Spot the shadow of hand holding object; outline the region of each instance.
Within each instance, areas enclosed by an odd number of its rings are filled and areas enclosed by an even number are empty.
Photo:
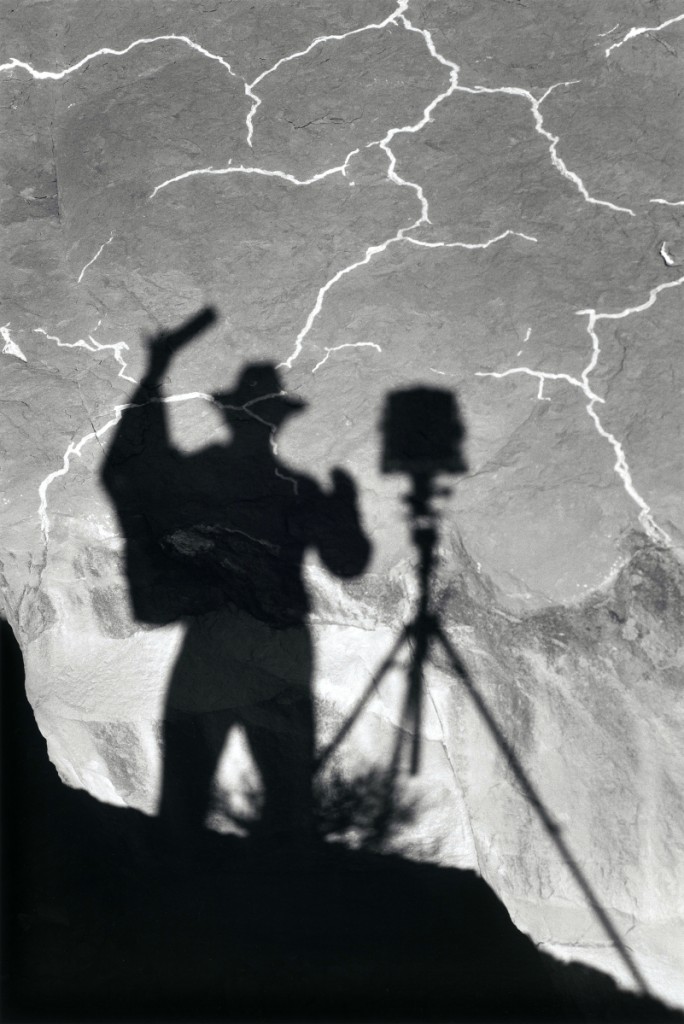
[[[259,832],[310,833],[313,819],[314,728],[311,687],[314,656],[307,621],[310,604],[301,574],[306,549],[314,549],[330,572],[347,579],[363,572],[371,550],[358,518],[355,484],[343,470],[333,469],[331,490],[280,462],[273,439],[284,420],[304,410],[304,403],[286,395],[274,364],[265,362],[246,365],[232,390],[213,395],[231,431],[231,440],[186,455],[171,442],[160,383],[174,354],[215,318],[207,310],[178,331],[150,341],[148,370],[119,423],[104,465],[102,479],[114,503],[126,541],[127,574],[134,614],[139,621],[156,626],[182,620],[187,631],[169,683],[163,724],[164,759],[160,817],[180,829],[202,828],[209,805],[214,774],[228,734],[239,723],[262,781]]]

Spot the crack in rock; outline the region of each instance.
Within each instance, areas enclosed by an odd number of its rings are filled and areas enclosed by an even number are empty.
[[[679,21],[684,20],[684,13],[668,19],[656,26],[648,26],[634,27],[629,30],[622,39],[608,47],[604,52],[607,59],[613,51],[621,47],[628,41],[644,34],[660,31]]]
[[[247,133],[247,143],[251,148],[253,143],[254,117],[262,101],[253,91],[254,87],[284,64],[306,55],[311,52],[314,48],[327,42],[341,41],[364,32],[381,30],[392,24],[396,25],[397,21],[403,14],[408,6],[409,0],[399,0],[397,7],[383,22],[375,23],[370,23],[345,33],[325,35],[317,37],[305,48],[279,59],[275,64],[265,70],[250,83],[246,84],[246,93],[252,100],[252,105],[246,119]]]
[[[319,368],[325,364],[332,353],[347,348],[371,347],[375,349],[379,352],[383,352],[381,346],[374,342],[357,342],[355,343],[343,343],[339,345],[331,347],[326,346],[324,350],[326,354],[313,368],[311,371],[312,374],[316,372]]]
[[[94,256],[85,264],[80,273],[77,280],[78,285],[82,282],[85,273],[88,269],[91,266],[96,262],[103,251],[114,239],[114,234],[112,233],[107,241],[102,244]]]
[[[310,53],[314,48],[364,33],[402,25],[406,31],[421,35],[432,58],[449,72],[448,86],[431,99],[416,122],[390,128],[383,137],[366,145],[381,149],[387,158],[386,177],[394,186],[414,191],[421,212],[412,224],[399,228],[391,237],[368,247],[362,257],[337,271],[319,290],[316,301],[297,337],[291,355],[278,366],[290,370],[301,352],[306,338],[323,309],[326,295],[344,276],[366,265],[399,241],[429,249],[445,248],[482,249],[513,235],[535,243],[536,237],[509,229],[483,242],[433,242],[413,237],[408,233],[431,224],[428,200],[422,185],[402,177],[397,170],[397,157],[392,148],[393,140],[402,135],[416,135],[430,122],[437,107],[458,91],[476,95],[495,94],[517,96],[530,103],[537,133],[546,138],[552,164],[566,180],[570,181],[587,202],[634,216],[633,210],[590,195],[582,179],[557,154],[560,137],[545,129],[541,105],[555,89],[575,84],[577,80],[554,83],[537,98],[528,90],[510,86],[464,86],[459,83],[460,67],[437,50],[430,30],[415,26],[407,16],[409,0],[401,0],[386,19],[340,33],[318,36],[308,46],[280,59],[244,86],[246,95],[253,101],[246,119],[247,141],[252,146],[254,118],[262,101],[253,90],[281,67]],[[660,290],[682,282],[671,282],[654,289],[647,304],[614,314],[598,314],[594,309],[579,312],[590,317],[587,329],[592,339],[592,358],[579,379],[570,375],[536,371],[526,367],[516,367],[501,373],[477,373],[481,376],[500,377],[523,373],[538,378],[537,398],[542,400],[545,380],[563,380],[583,391],[588,400],[587,409],[598,431],[613,447],[616,454],[615,470],[622,479],[627,492],[640,508],[640,521],[651,538],[669,542],[669,537],[655,524],[646,503],[634,488],[621,442],[603,428],[594,406],[603,400],[589,387],[589,375],[596,366],[600,347],[595,328],[598,320],[619,318],[649,307]],[[225,67],[231,76],[238,78],[228,61],[183,35],[167,34],[136,39],[121,50],[103,46],[60,71],[42,71],[15,57],[0,66],[0,71],[24,70],[37,80],[60,80],[86,66],[95,57],[124,56],[135,48],[165,42],[178,42]],[[172,184],[194,176],[240,174],[278,178],[301,188],[337,174],[347,177],[351,159],[360,152],[358,148],[351,151],[342,163],[304,179],[277,169],[232,165],[222,168],[195,168],[167,179],[153,188],[150,199]],[[49,475],[40,487],[40,514],[42,530],[47,537],[47,490],[52,480],[68,471],[72,455],[80,455],[84,444],[110,429],[127,406],[115,406],[115,418],[67,448],[62,468]],[[91,336],[68,344],[41,328],[34,329],[62,347],[81,347],[92,353],[110,349],[120,367],[118,377],[136,383],[126,372],[127,365],[122,355],[127,343],[101,344]],[[684,14],[671,18],[657,26],[633,28],[606,50],[606,55],[641,34],[660,30],[684,18]],[[325,347],[325,356],[313,367],[312,374],[325,364],[332,353],[346,347],[381,347],[370,342]],[[7,325],[1,329],[5,344],[4,353],[26,358],[9,336]],[[77,283],[113,240],[113,233],[81,270]],[[673,206],[684,205],[684,201],[654,199],[650,202]],[[659,252],[668,266],[674,263],[664,243]],[[163,401],[186,400],[191,397],[211,398],[194,392],[191,396],[174,396]],[[601,36],[610,35],[619,27],[619,23]],[[272,427],[271,442],[275,452],[277,448]]]
[[[596,403],[604,404],[605,400],[592,391],[589,382],[589,376],[597,367],[600,354],[600,341],[596,329],[597,322],[603,320],[618,320],[646,310],[654,304],[662,291],[684,284],[684,276],[676,280],[663,283],[651,289],[648,299],[639,305],[627,308],[615,313],[599,313],[594,309],[577,310],[576,315],[588,315],[587,332],[592,340],[592,354],[589,362],[582,372],[580,379],[567,374],[534,370],[526,366],[516,367],[503,371],[477,371],[475,376],[501,379],[512,375],[528,375],[539,380],[538,399],[543,399],[543,385],[546,380],[562,380],[580,389],[589,400],[586,409],[597,431],[613,448],[616,460],[613,468],[622,481],[625,491],[640,510],[638,518],[643,530],[653,542],[663,546],[671,546],[672,540],[668,533],[655,522],[648,504],[635,488],[624,449],[620,441],[603,426],[595,408]]]
[[[92,353],[111,350],[116,362],[121,368],[116,376],[131,383],[137,384],[137,380],[126,373],[128,365],[122,354],[123,350],[128,351],[129,347],[126,342],[118,342],[110,344],[99,343],[93,336],[91,332],[88,336],[88,341],[81,339],[71,343],[62,341],[58,336],[49,334],[44,328],[34,328],[34,333],[42,334],[49,340],[56,342],[58,347],[67,348],[82,348]],[[94,330],[98,329],[102,321],[100,321]]]
[[[217,62],[227,69],[230,75],[237,78],[229,63],[219,55],[212,53],[186,36],[173,34],[166,34],[152,37],[145,37],[134,40],[129,45],[122,49],[103,47],[88,54],[75,63],[60,71],[42,71],[38,70],[28,63],[17,58],[12,58],[7,62],[0,65],[0,71],[11,71],[15,69],[21,69],[27,72],[36,80],[49,80],[58,81],[83,68],[92,60],[101,56],[124,56],[137,47],[169,41],[181,42],[205,57]]]
[[[177,182],[197,176],[223,176],[233,174],[243,174],[278,178],[296,186],[306,186],[311,185],[335,174],[340,174],[346,178],[349,163],[354,156],[360,152],[358,148],[351,151],[347,156],[343,164],[329,168],[324,171],[302,180],[291,174],[276,169],[272,170],[259,167],[247,167],[243,165],[232,166],[231,161],[225,168],[198,168],[181,173],[162,182],[155,186],[148,199],[153,199],[160,191]]]
[[[257,414],[252,408],[259,403],[285,396],[285,390],[257,397],[239,406],[229,404],[221,401],[210,394],[202,392],[195,392],[159,397],[154,397],[143,403],[124,403],[114,406],[114,416],[108,420],[104,424],[85,435],[76,443],[70,442],[63,457],[62,467],[48,474],[39,485],[40,504],[38,510],[44,547],[46,550],[49,537],[50,523],[48,512],[48,489],[55,480],[67,474],[71,467],[71,460],[73,456],[81,457],[83,449],[92,439],[100,442],[100,438],[119,423],[124,412],[129,409],[143,408],[151,404],[172,404],[195,400],[203,400],[220,408],[245,412],[257,421],[270,428],[270,444],[275,455],[279,452],[275,436],[277,426]],[[298,482],[276,470],[276,475],[292,483],[296,494]]]
[[[587,203],[606,207],[616,212],[622,212],[634,217],[636,213],[632,209],[614,204],[606,200],[598,199],[590,195],[581,177],[567,167],[564,161],[558,156],[557,147],[560,141],[560,136],[554,135],[544,127],[544,119],[539,108],[546,98],[557,88],[578,84],[580,80],[571,80],[557,83],[547,88],[539,99],[535,99],[532,93],[525,89],[511,86],[493,87],[474,86],[470,87],[459,86],[459,91],[469,92],[473,94],[503,94],[523,97],[530,103],[535,123],[535,130],[550,142],[548,149],[553,166],[558,170],[563,177],[574,184]]]

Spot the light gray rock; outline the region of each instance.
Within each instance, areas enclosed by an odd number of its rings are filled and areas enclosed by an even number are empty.
[[[23,647],[29,697],[60,777],[103,801],[157,813],[162,772],[164,703],[187,626],[175,620],[153,626],[135,616],[127,578],[125,537],[100,472],[146,364],[145,337],[176,327],[209,302],[220,319],[168,366],[160,392],[173,442],[186,455],[228,441],[229,432],[211,395],[233,388],[245,363],[279,363],[284,387],[308,405],[277,434],[278,458],[330,493],[330,469],[340,466],[353,478],[373,557],[361,576],[339,580],[312,556],[307,562],[318,744],[331,743],[414,610],[416,557],[405,516],[406,478],[381,473],[381,417],[388,392],[420,384],[454,390],[465,423],[468,470],[440,502],[441,528],[435,596],[445,630],[506,742],[555,823],[572,858],[655,992],[681,1006],[683,943],[681,694],[683,602],[681,275],[681,140],[674,115],[684,17],[676,3],[532,4],[360,3],[264,6],[257,17],[247,5],[152,2],[85,6],[59,1],[9,11],[0,55],[3,255],[0,553],[4,609]],[[505,902],[518,926],[559,956],[597,964],[630,986],[635,982],[465,687],[437,648],[426,670],[421,774],[402,777],[402,800],[415,811],[389,841],[412,857],[477,868]],[[382,682],[326,770],[350,780],[386,765],[400,731],[406,665],[400,664]],[[224,804],[247,817],[260,779],[238,730],[222,754],[212,828],[230,828]],[[208,619],[203,626],[221,681],[250,659]],[[205,524],[174,534],[176,549],[199,556],[211,540]],[[284,661],[271,680],[275,689],[291,680]]]

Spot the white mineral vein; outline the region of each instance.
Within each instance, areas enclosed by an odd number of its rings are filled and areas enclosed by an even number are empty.
[[[655,203],[675,207],[684,205],[684,200],[676,201],[672,201],[660,198],[655,198],[650,200],[651,203]]]
[[[547,380],[563,380],[582,391],[589,400],[586,409],[594,424],[598,433],[610,443],[616,456],[614,470],[622,481],[625,491],[640,509],[638,518],[645,532],[654,542],[667,545],[672,543],[670,536],[654,521],[650,507],[635,488],[625,453],[621,443],[613,434],[604,428],[594,406],[605,401],[593,392],[589,383],[589,376],[597,367],[601,349],[596,327],[599,320],[618,320],[646,310],[654,304],[662,291],[684,285],[684,276],[676,280],[663,283],[651,289],[648,299],[639,305],[626,308],[616,313],[599,313],[594,309],[579,310],[576,315],[588,315],[587,331],[592,341],[592,354],[589,362],[582,372],[579,379],[563,373],[555,373],[533,370],[528,367],[516,367],[500,372],[476,372],[475,376],[499,378],[521,374],[537,378],[539,382],[538,398],[542,398],[543,383]]]
[[[83,448],[90,440],[98,439],[120,420],[125,409],[139,407],[131,403],[114,406],[114,417],[108,421],[101,427],[85,435],[78,443],[70,442],[63,457],[63,463],[61,468],[52,472],[45,477],[39,486],[38,490],[40,501],[38,512],[45,547],[49,539],[50,525],[47,509],[47,492],[54,480],[68,473],[71,465],[71,457],[76,454],[80,459]]]
[[[660,31],[675,23],[684,19],[684,12],[667,20],[656,26],[634,27],[629,30],[622,39],[614,43],[605,50],[605,56],[609,57],[611,52],[620,47],[630,40],[644,34]]]
[[[81,283],[84,275],[87,269],[94,264],[102,253],[105,247],[113,241],[114,236],[113,232],[107,241],[102,244],[96,253],[85,265],[82,269],[77,280],[77,283]]]
[[[319,289],[315,303],[307,318],[305,323],[295,340],[295,347],[287,359],[278,364],[278,368],[290,369],[302,351],[304,341],[321,311],[327,292],[343,277],[362,266],[367,265],[373,257],[379,253],[386,251],[389,245],[400,240],[401,236],[398,232],[395,236],[377,245],[368,247],[364,256],[359,260],[341,269]]]
[[[58,347],[67,348],[83,348],[92,353],[111,350],[115,360],[120,367],[118,377],[135,384],[137,381],[126,373],[127,363],[121,353],[130,347],[124,342],[108,344],[99,343],[90,333],[87,340],[81,339],[71,343],[62,341],[58,336],[52,335],[42,328],[35,328],[34,333],[42,334],[49,340],[56,342]]]
[[[254,411],[253,406],[259,403],[276,398],[285,397],[288,393],[284,390],[252,399],[241,406],[233,406],[218,402],[218,404],[225,408],[245,411],[256,420],[262,424],[270,428],[269,444],[274,455],[278,455],[279,448],[276,439],[276,435],[278,427],[270,421],[260,416]],[[295,494],[298,494],[299,489],[297,480],[293,477],[283,473],[276,467],[275,472],[275,476],[290,483]]]
[[[0,66],[0,71],[10,71],[20,67],[37,80],[60,80],[84,67],[93,59],[103,56],[123,56],[138,47],[168,41],[181,42],[207,58],[216,61],[228,70],[231,76],[238,78],[228,61],[219,55],[211,52],[185,35],[166,34],[157,36],[136,39],[122,49],[103,47],[88,54],[75,63],[60,71],[40,71],[28,63],[17,58],[12,58]],[[409,0],[399,0],[396,10],[381,23],[371,23],[345,33],[317,37],[304,49],[282,58],[259,75],[250,84],[242,79],[246,96],[251,100],[251,106],[246,118],[247,142],[252,147],[253,127],[253,118],[262,100],[253,92],[253,88],[283,64],[305,55],[317,46],[326,42],[339,41],[362,32],[381,29],[396,22],[399,17],[407,8]]]
[[[71,465],[71,458],[75,455],[80,458],[84,447],[89,441],[98,440],[120,421],[125,410],[145,407],[150,404],[174,404],[194,400],[203,400],[222,408],[245,412],[253,418],[271,429],[270,443],[275,455],[278,451],[274,436],[277,429],[275,425],[261,417],[253,411],[253,405],[285,395],[285,390],[255,398],[239,406],[222,402],[210,394],[202,392],[192,392],[152,398],[142,403],[124,403],[113,407],[114,415],[101,426],[85,435],[76,443],[70,442],[63,457],[62,467],[48,474],[38,488],[40,500],[38,512],[45,547],[49,538],[50,523],[47,508],[47,492],[54,480],[68,473]],[[296,487],[296,483],[294,479],[277,472],[278,476],[291,482]]]
[[[569,169],[556,150],[561,137],[555,136],[546,129],[539,107],[551,92],[560,86],[576,84],[577,80],[557,83],[549,87],[538,100],[526,89],[505,86],[493,88],[480,86],[466,87],[458,84],[459,66],[445,57],[437,51],[430,30],[415,27],[405,15],[409,0],[401,0],[395,11],[382,22],[372,23],[344,33],[316,37],[306,48],[282,58],[246,86],[246,91],[253,99],[253,105],[247,117],[248,141],[251,147],[253,134],[253,117],[262,101],[250,91],[258,84],[284,64],[304,56],[317,46],[330,42],[340,41],[363,32],[381,30],[391,25],[402,24],[406,30],[414,32],[422,36],[432,57],[450,71],[450,87],[434,99],[424,112],[423,118],[415,125],[391,129],[383,140],[372,143],[385,151],[390,162],[388,176],[395,184],[412,187],[424,202],[421,186],[404,181],[394,174],[396,160],[389,147],[394,136],[403,133],[416,133],[432,120],[431,115],[436,106],[454,92],[461,91],[477,94],[505,94],[521,96],[530,103],[535,123],[535,130],[549,141],[549,151],[553,165],[565,178],[573,183],[586,201],[634,216],[633,210],[591,196],[579,175]],[[307,179],[299,179],[282,171],[240,167],[194,169],[171,178],[155,187],[150,198],[172,183],[188,177],[211,174],[250,173],[283,178],[297,185],[308,185],[336,173],[346,174],[349,161],[359,150],[355,150],[347,156],[344,164],[329,168]]]
[[[467,87],[459,85],[459,66],[438,52],[429,30],[416,28],[401,11],[397,9],[390,20],[394,23],[401,22],[406,29],[422,36],[432,57],[449,70],[449,85],[426,106],[420,119],[413,124],[391,128],[382,139],[368,144],[367,148],[376,146],[384,151],[388,159],[387,178],[400,187],[413,189],[420,204],[421,215],[414,223],[399,230],[383,242],[369,247],[361,259],[340,270],[319,289],[316,301],[295,341],[294,349],[288,358],[279,364],[280,368],[290,369],[302,351],[304,341],[322,310],[327,293],[343,276],[370,263],[374,256],[384,252],[394,243],[406,241],[429,248],[449,247],[482,248],[511,234],[518,234],[532,241],[537,241],[533,237],[508,230],[487,243],[470,244],[464,243],[427,243],[408,237],[408,233],[430,222],[428,201],[421,184],[403,179],[396,171],[397,159],[390,146],[395,137],[404,134],[417,134],[431,121],[434,110],[455,92],[460,91],[476,94],[505,94],[523,97],[531,104],[536,131],[549,141],[549,151],[553,165],[565,178],[573,183],[586,201],[634,216],[634,211],[591,196],[580,177],[568,168],[556,151],[560,138],[544,128],[543,116],[539,108],[552,91],[560,86],[575,85],[574,81],[557,83],[551,86],[537,99],[529,91],[515,87],[486,88],[481,86]]]
[[[667,243],[663,242],[659,250],[659,253],[666,265],[671,266],[675,265],[675,261],[668,250]]]
[[[536,378],[542,385],[545,380],[562,380],[581,390],[593,402],[605,402],[591,390],[583,372],[582,380],[565,373],[555,373],[547,371],[537,371],[525,366],[511,368],[504,371],[476,371],[474,375],[482,377],[490,377],[500,379],[515,375],[526,375]]]
[[[245,93],[253,102],[246,119],[248,144],[252,146],[253,118],[262,100],[251,90],[278,68],[307,54],[317,46],[330,42],[340,41],[363,32],[381,30],[391,25],[403,24],[406,30],[422,35],[433,58],[450,70],[451,83],[446,93],[438,96],[427,109],[427,118],[417,125],[395,129],[394,134],[419,131],[430,119],[431,110],[455,90],[475,93],[505,93],[525,97],[531,104],[537,131],[550,141],[549,149],[554,166],[569,180],[573,182],[587,201],[634,215],[633,211],[590,196],[578,175],[568,169],[555,150],[560,138],[543,129],[543,118],[539,111],[540,104],[557,85],[575,84],[570,82],[559,83],[549,88],[538,101],[526,90],[515,87],[490,88],[481,86],[467,87],[458,85],[459,66],[438,53],[429,30],[415,27],[405,15],[410,0],[399,0],[396,9],[382,22],[368,24],[344,33],[319,36],[304,49],[285,56],[259,75],[250,83],[243,81]],[[124,56],[137,47],[164,42],[180,42],[209,59],[217,62],[227,69],[231,76],[238,77],[227,60],[203,47],[185,35],[165,34],[135,39],[122,49],[103,47],[89,54],[60,71],[42,71],[15,57],[0,65],[0,71],[11,71],[19,67],[38,80],[60,80],[84,67],[92,60],[101,56]],[[655,31],[683,18],[683,14],[653,28],[632,29],[622,41],[610,47],[606,54],[630,38],[643,32]],[[223,173],[206,168],[191,173]],[[153,193],[173,180],[180,180],[186,174],[170,180],[157,187]],[[321,175],[339,172],[339,168],[333,168]],[[389,143],[393,137],[391,133],[383,142]]]
[[[425,223],[430,224],[428,202],[421,185],[408,181],[397,174],[396,169],[397,157],[389,147],[395,136],[406,134],[417,134],[431,121],[434,110],[456,91],[458,84],[459,66],[442,55],[436,50],[431,33],[427,30],[417,28],[401,13],[399,19],[406,29],[422,36],[432,57],[449,71],[449,87],[440,93],[426,106],[420,119],[413,124],[389,129],[383,139],[369,145],[378,145],[388,156],[388,178],[399,186],[414,190],[421,205],[421,217],[412,226],[400,230],[401,241],[407,231],[415,229]]]
[[[339,345],[331,347],[325,347],[326,355],[314,367],[311,372],[313,375],[321,366],[325,364],[332,353],[347,348],[371,347],[382,353],[381,346],[374,342],[356,342],[354,343],[343,343]]]
[[[295,341],[294,351],[280,366],[289,369],[302,351],[303,343],[320,313],[327,293],[342,277],[363,266],[398,241],[428,248],[481,249],[512,235],[535,241],[533,237],[510,229],[483,243],[427,242],[409,236],[409,232],[430,223],[428,201],[421,185],[401,177],[397,171],[397,158],[391,147],[393,140],[403,134],[417,134],[430,122],[435,108],[457,91],[475,94],[506,94],[524,98],[531,106],[537,132],[548,140],[552,165],[568,180],[573,183],[586,201],[634,216],[634,211],[591,196],[580,177],[568,168],[556,151],[560,139],[545,128],[540,106],[555,88],[575,83],[562,81],[551,86],[537,99],[526,89],[510,87],[459,86],[459,66],[439,53],[429,30],[415,27],[406,16],[409,0],[399,0],[396,9],[382,22],[368,24],[344,33],[319,36],[305,48],[280,59],[245,86],[245,94],[253,101],[246,120],[248,143],[252,145],[254,116],[262,100],[253,91],[257,85],[283,65],[304,56],[322,44],[341,41],[355,35],[402,24],[406,30],[421,35],[432,57],[450,71],[448,87],[432,99],[415,123],[390,129],[382,139],[368,144],[382,149],[388,160],[387,178],[395,185],[413,190],[420,205],[420,217],[382,242],[368,247],[363,257],[338,271],[319,290],[316,301]],[[581,311],[589,315],[589,330],[594,346],[592,360],[582,375],[581,381],[566,374],[542,373],[522,366],[502,373],[480,374],[491,376],[504,376],[514,373],[526,373],[539,379],[538,397],[542,398],[545,379],[564,380],[582,390],[590,401],[587,408],[601,434],[611,441],[618,457],[616,468],[630,494],[642,509],[640,517],[647,529],[663,534],[653,522],[648,508],[634,490],[619,442],[603,429],[592,406],[601,400],[589,387],[588,374],[595,368],[599,347],[594,328],[597,320],[629,315],[651,305],[659,290],[682,282],[670,282],[655,289],[646,305],[615,314],[597,314],[594,310]],[[26,62],[13,58],[0,66],[0,72],[22,68],[36,79],[59,80],[87,65],[92,59],[102,56],[122,56],[139,46],[171,41],[183,43],[207,58],[219,62],[234,77],[238,77],[224,58],[207,50],[186,36],[169,34],[135,40],[123,49],[103,47],[60,71],[39,71]],[[154,187],[150,199],[173,182],[200,175],[249,174],[279,178],[297,186],[306,186],[338,173],[346,176],[349,162],[359,149],[352,151],[342,164],[302,179],[282,171],[256,167],[198,168],[175,176]],[[117,406],[115,417],[100,428],[68,447],[62,468],[46,478],[41,485],[40,518],[47,537],[47,490],[52,480],[68,471],[71,455],[80,455],[83,446],[88,440],[99,437],[118,421],[125,406]],[[83,347],[92,352],[110,348],[120,366],[119,376],[133,382],[124,372],[126,365],[121,354],[127,344],[101,345],[89,335],[90,345],[82,339],[74,343],[64,343],[41,329],[36,329],[64,347]],[[607,49],[606,55],[629,39],[646,32],[659,30],[683,18],[684,13],[653,28],[632,28],[622,40]],[[196,393],[189,396],[172,396],[159,401],[181,401],[200,397],[214,402],[213,397]],[[331,352],[345,346],[326,347],[326,355],[314,368],[314,372],[327,360]],[[113,235],[81,271],[79,282],[90,265],[97,259]],[[360,343],[351,347],[378,347],[371,343]],[[668,205],[683,204],[654,199]],[[277,451],[272,433],[272,444]]]
[[[317,46],[330,42],[342,41],[352,36],[368,31],[381,30],[391,24],[396,24],[398,19],[408,7],[409,0],[399,0],[397,7],[383,22],[375,23],[370,23],[344,33],[325,35],[317,37],[304,49],[293,53],[279,59],[276,63],[256,77],[251,83],[246,84],[246,94],[252,99],[252,105],[246,119],[247,133],[247,141],[250,147],[252,146],[253,133],[253,120],[257,110],[262,101],[253,91],[254,87],[284,64],[305,56]]]
[[[607,207],[617,212],[623,212],[635,217],[633,209],[614,204],[606,200],[598,199],[590,195],[583,181],[575,172],[570,170],[557,153],[557,146],[560,141],[560,136],[554,135],[545,128],[543,116],[539,108],[550,93],[561,86],[566,87],[578,83],[578,79],[556,83],[546,89],[540,98],[536,99],[528,90],[518,87],[507,86],[495,87],[471,86],[473,87],[458,86],[459,91],[463,91],[475,94],[495,94],[500,93],[525,98],[531,105],[533,115],[535,122],[535,130],[549,141],[549,151],[553,165],[561,174],[565,178],[574,184],[586,202]]]
[[[210,167],[193,169],[179,174],[162,182],[155,187],[148,199],[152,199],[163,189],[182,180],[197,176],[218,176],[234,174],[243,174],[277,178],[288,182],[296,186],[309,186],[334,174],[346,176],[349,162],[359,151],[358,147],[350,152],[343,163],[305,179],[301,179],[291,174],[276,169],[272,170],[259,167],[247,167],[243,165],[229,165],[223,168],[216,168]]]
[[[461,248],[469,250],[486,249],[492,245],[510,236],[514,236],[519,237],[531,242],[537,242],[538,238],[523,233],[509,229],[484,242],[473,243],[459,242],[445,242],[441,241],[435,242],[430,242],[417,239],[410,237],[406,237],[405,241],[418,246],[429,248]]]
[[[430,33],[413,27],[403,14],[406,4],[400,4],[393,16],[393,21],[401,20],[405,27],[422,35],[431,53],[444,65],[450,69],[449,86],[426,106],[420,119],[413,124],[390,129],[382,139],[369,143],[366,148],[377,147],[383,150],[388,159],[387,177],[394,184],[414,191],[420,204],[420,216],[411,224],[397,230],[394,235],[380,243],[368,247],[363,257],[340,270],[320,288],[315,303],[295,341],[295,346],[290,356],[278,366],[290,369],[302,351],[304,341],[321,311],[328,291],[346,275],[367,264],[377,255],[384,252],[393,244],[406,240],[406,233],[430,223],[428,202],[420,184],[408,181],[396,173],[396,157],[389,145],[396,135],[418,132],[428,123],[435,108],[456,90],[458,78],[458,66],[437,54]]]
[[[16,68],[20,68],[26,71],[36,80],[60,80],[84,67],[93,59],[103,56],[124,56],[137,47],[168,41],[181,42],[199,53],[203,56],[220,64],[234,77],[238,77],[232,69],[229,63],[221,56],[211,52],[184,35],[166,34],[153,37],[138,38],[122,49],[103,47],[88,54],[75,63],[59,71],[41,71],[36,69],[30,64],[17,58],[12,58],[7,62],[0,65],[0,71],[10,71]]]
[[[524,349],[524,345],[528,342],[532,332],[532,328],[528,326],[525,337],[523,340],[523,347],[515,354],[518,356],[522,355],[523,349]]]
[[[0,328],[0,335],[5,343],[1,353],[16,357],[23,361],[27,362],[26,356],[24,354],[17,343],[12,339],[9,331],[10,323],[10,322]]]

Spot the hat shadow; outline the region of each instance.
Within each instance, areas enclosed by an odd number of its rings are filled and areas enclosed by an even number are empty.
[[[238,377],[236,385],[233,389],[214,393],[212,396],[230,420],[235,413],[246,413],[255,419],[265,421],[268,425],[275,426],[284,420],[288,415],[304,411],[308,405],[301,399],[288,395],[285,389],[276,365],[271,362],[264,361],[251,363],[245,366]]]

